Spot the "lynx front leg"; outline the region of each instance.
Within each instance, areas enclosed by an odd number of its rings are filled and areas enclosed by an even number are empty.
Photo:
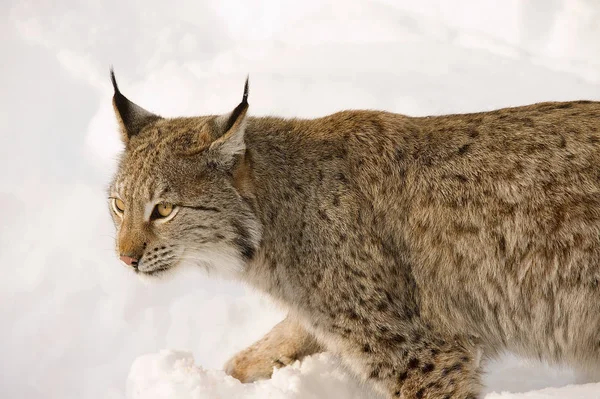
[[[446,340],[428,337],[424,334],[416,334],[409,337],[398,335],[392,343],[384,341],[363,344],[361,348],[362,370],[365,377],[374,382],[377,389],[391,399],[474,399],[479,397],[481,389],[480,380],[480,353],[475,346],[452,339]]]
[[[225,372],[244,383],[270,378],[274,367],[279,368],[290,364],[296,360],[300,360],[306,356],[323,351],[321,347],[309,333],[295,321],[287,317],[261,339],[249,347],[238,353],[225,364]]]

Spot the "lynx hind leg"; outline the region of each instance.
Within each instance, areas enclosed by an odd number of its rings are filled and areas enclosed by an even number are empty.
[[[400,353],[400,357],[376,360],[370,359],[367,371],[370,379],[375,382],[376,386],[391,399],[475,399],[480,397],[482,387],[480,381],[481,369],[480,365],[481,351],[473,345],[466,345],[455,340],[445,342],[440,340],[431,341],[417,340],[411,343],[407,341],[403,347],[395,354]]]
[[[427,359],[423,362],[411,359],[408,365],[407,378],[400,390],[403,398],[451,399],[475,399],[480,397],[481,388],[480,379],[480,370],[475,359],[477,353],[468,353],[460,351],[442,352],[436,356],[431,356],[429,363]]]
[[[268,333],[257,342],[233,356],[225,365],[225,372],[244,383],[270,378],[274,369],[286,366],[309,355],[323,351],[312,335],[307,332],[301,325],[288,317],[278,324]]]

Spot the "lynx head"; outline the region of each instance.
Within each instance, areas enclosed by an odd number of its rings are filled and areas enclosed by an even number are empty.
[[[225,115],[183,118],[163,118],[144,109],[127,99],[119,90],[114,75],[111,70],[114,91],[113,104],[125,147],[119,163],[118,170],[109,188],[109,207],[117,230],[116,247],[117,254],[124,263],[141,275],[160,275],[182,263],[190,263],[224,275],[237,275],[254,255],[261,237],[261,228],[248,199],[237,182],[237,176],[245,161],[245,146],[244,135],[248,105],[248,80],[246,83],[242,102],[230,113]]]

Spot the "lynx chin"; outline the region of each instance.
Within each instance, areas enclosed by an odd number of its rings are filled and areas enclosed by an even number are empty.
[[[324,349],[336,353],[354,373],[388,398],[480,398],[480,375],[484,361],[504,351],[591,371],[600,369],[600,101],[550,102],[480,113],[416,118],[382,111],[345,111],[313,120],[248,116],[248,81],[241,102],[229,114],[165,119],[131,102],[120,92],[113,73],[113,102],[125,149],[109,191],[109,206],[117,231],[116,252],[133,272],[146,276],[160,276],[185,263],[240,280],[264,292],[288,309],[288,316],[262,339],[232,358],[224,368],[243,383],[270,377],[273,369]]]

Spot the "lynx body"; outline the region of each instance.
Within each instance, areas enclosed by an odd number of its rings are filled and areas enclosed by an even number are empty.
[[[247,117],[247,85],[243,100],[229,115],[165,119],[144,110],[122,96],[113,78],[115,89],[114,103],[126,148],[110,190],[112,212],[118,232],[117,253],[138,274],[160,276],[185,261],[238,279],[267,293],[289,310],[289,316],[260,341],[231,359],[225,369],[243,382],[269,377],[273,368],[322,350],[334,351],[359,376],[389,398],[478,398],[482,360],[506,351],[590,370],[600,367],[600,103],[587,101],[538,104],[483,113],[416,118],[381,111],[346,111],[313,120]]]

